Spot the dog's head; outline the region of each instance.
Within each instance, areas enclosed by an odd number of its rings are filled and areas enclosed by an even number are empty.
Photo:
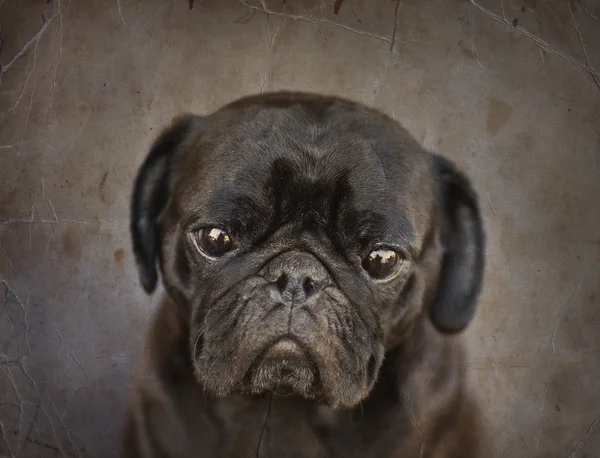
[[[472,318],[482,279],[484,238],[475,194],[467,179],[447,160],[423,151],[397,123],[380,113],[358,104],[336,98],[290,93],[279,93],[241,99],[208,116],[186,116],[159,136],[137,177],[133,196],[131,230],[142,285],[148,293],[156,288],[158,263],[167,292],[189,317],[191,352],[195,374],[206,390],[215,395],[286,390],[337,407],[353,406],[368,395],[387,351],[400,344],[414,321],[426,315],[441,332],[459,332]]]

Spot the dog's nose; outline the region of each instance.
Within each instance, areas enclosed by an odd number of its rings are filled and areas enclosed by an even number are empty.
[[[308,299],[316,293],[316,288],[312,278],[308,275],[293,275],[289,277],[287,273],[282,272],[276,282],[279,292],[283,295],[289,294],[293,297],[299,299]]]
[[[274,283],[284,299],[292,299],[295,301],[303,301],[309,299],[326,286],[329,276],[327,271],[320,261],[311,254],[302,252],[295,252],[291,253],[285,253],[277,257],[268,265],[266,274],[268,280]]]

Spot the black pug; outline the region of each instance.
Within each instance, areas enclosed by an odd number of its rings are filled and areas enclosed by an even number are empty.
[[[485,457],[485,445],[476,402],[465,388],[464,358],[457,334],[473,319],[484,268],[484,235],[476,194],[465,176],[446,159],[424,151],[401,126],[382,113],[354,102],[334,97],[284,92],[242,98],[207,116],[186,116],[159,136],[138,174],[133,194],[131,232],[142,285],[149,294],[157,287],[157,264],[167,293],[157,313],[135,382],[127,420],[124,448],[125,457],[387,457]]]

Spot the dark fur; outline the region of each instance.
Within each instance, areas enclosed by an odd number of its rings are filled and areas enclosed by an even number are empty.
[[[279,93],[243,98],[206,117],[186,116],[157,140],[137,177],[133,197],[131,230],[142,284],[147,292],[155,290],[158,264],[168,294],[158,314],[136,382],[125,443],[126,456],[281,457],[413,457],[479,456],[476,407],[463,389],[462,354],[459,343],[450,334],[462,330],[473,317],[483,275],[484,237],[476,196],[468,180],[448,160],[423,151],[399,125],[375,110],[338,98],[292,93]],[[402,253],[406,260],[398,277],[385,282],[374,281],[362,267],[362,260],[373,249],[383,245]],[[203,227],[220,227],[233,237],[235,250],[212,261],[201,255],[193,242],[193,231]],[[292,339],[280,352],[273,345],[282,338]]]

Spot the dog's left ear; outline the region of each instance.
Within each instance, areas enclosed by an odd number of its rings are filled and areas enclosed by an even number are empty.
[[[476,194],[469,181],[450,161],[439,156],[434,156],[435,168],[437,172],[440,234],[443,254],[437,292],[430,309],[430,316],[436,327],[443,332],[450,333],[461,331],[469,324],[474,314],[483,279],[485,248],[485,237]]]
[[[160,237],[158,225],[158,218],[166,206],[169,200],[169,171],[171,167],[172,159],[188,135],[195,117],[191,115],[186,115],[174,125],[164,131],[154,143],[148,155],[138,172],[134,186],[131,208],[131,223],[130,227],[134,253],[138,269],[140,281],[145,291],[149,293],[154,291],[158,278],[156,265],[160,247]]]

